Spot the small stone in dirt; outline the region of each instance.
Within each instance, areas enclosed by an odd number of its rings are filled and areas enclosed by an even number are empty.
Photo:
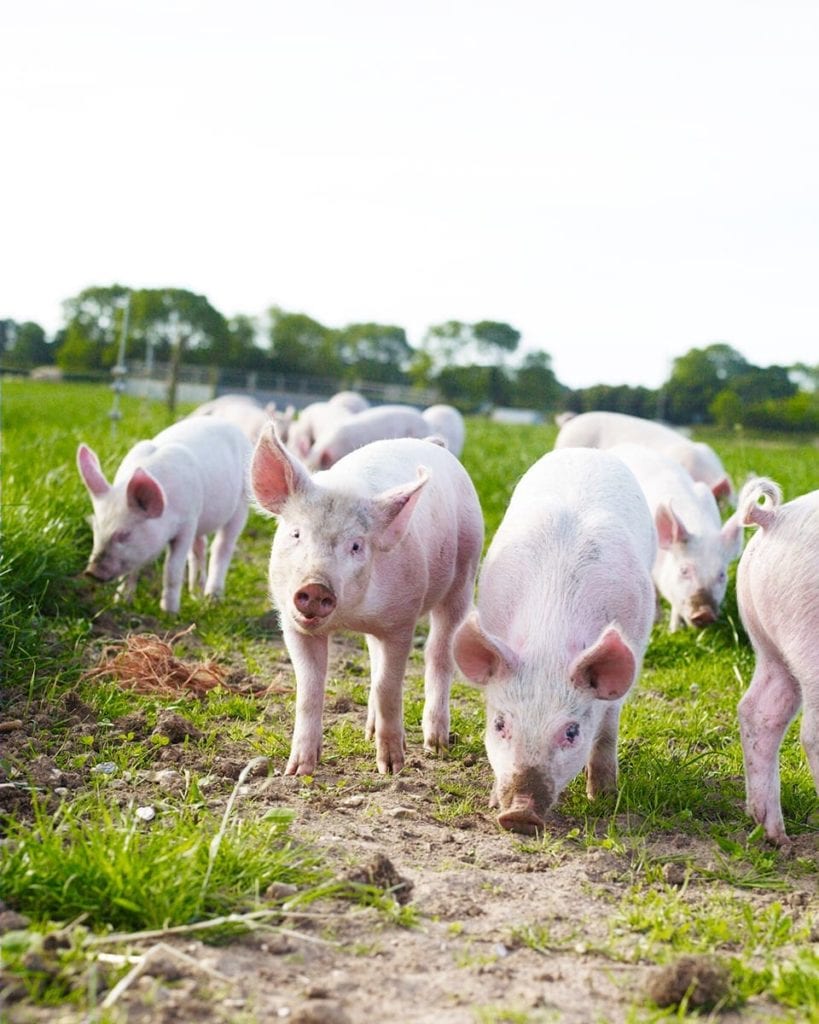
[[[365,804],[367,798],[362,794],[357,794],[344,799],[345,800],[340,801],[340,806],[347,808],[358,808]]]
[[[115,774],[118,769],[116,764],[112,762],[102,762],[90,768],[90,772],[93,774],[99,774],[107,776]]]
[[[28,927],[30,921],[27,917],[12,910],[3,910],[0,914],[0,934],[13,931],[23,930]]]
[[[157,771],[154,775],[154,780],[163,791],[171,793],[180,792],[184,787],[184,779],[181,773],[172,769],[164,769]]]
[[[377,853],[370,864],[360,867],[348,873],[345,877],[347,881],[370,885],[390,891],[398,903],[403,904],[407,903],[411,897],[411,891],[414,886],[412,881],[400,875],[391,862],[384,854]]]
[[[686,879],[686,871],[684,865],[676,862],[667,862],[662,869],[662,875],[663,879],[667,884],[677,886],[682,886]]]
[[[152,821],[155,817],[156,813],[154,808],[150,806],[141,806],[136,808],[135,815],[137,818],[143,821],[148,822]]]
[[[185,977],[187,972],[177,959],[171,956],[153,954],[149,959],[144,969],[144,973],[155,978],[161,978],[167,981],[177,981]]]
[[[675,962],[657,970],[650,977],[647,988],[649,997],[660,1007],[677,1006],[687,997],[687,1006],[692,1009],[710,1009],[730,994],[730,975],[723,965],[704,956],[684,956]]]
[[[264,898],[272,900],[285,899],[294,895],[298,892],[298,888],[294,885],[278,882],[273,882],[267,888],[264,893]]]
[[[166,709],[161,711],[157,718],[157,723],[153,731],[153,735],[165,736],[171,743],[181,743],[187,738],[194,740],[201,739],[202,733],[191,722],[178,713]]]
[[[405,806],[396,806],[388,811],[387,814],[391,817],[398,819],[406,818],[414,816],[415,812],[413,809]]]
[[[337,1002],[323,999],[319,1000],[314,999],[293,1009],[288,1019],[294,1024],[349,1024],[350,1019],[343,1007]]]

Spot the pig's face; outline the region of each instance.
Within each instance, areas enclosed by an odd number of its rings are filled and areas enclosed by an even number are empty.
[[[659,548],[654,568],[654,579],[658,590],[672,605],[672,618],[695,628],[701,628],[716,621],[726,592],[730,562],[738,557],[742,539],[741,530],[734,516],[721,528],[715,500],[704,485],[698,485],[708,514],[703,520],[711,524],[697,534],[688,531],[682,521],[669,506],[660,506],[657,511],[656,520]]]
[[[546,815],[569,782],[584,769],[599,725],[602,702],[583,696],[566,680],[556,683],[543,679],[521,680],[487,686],[486,694],[487,724],[485,738],[487,754],[495,776],[495,785],[491,802],[499,810],[499,822],[504,828],[531,834],[543,828]],[[526,693],[530,699],[520,699]]]
[[[499,822],[504,828],[531,834],[543,829],[545,816],[567,784],[587,763],[608,701],[622,699],[637,674],[637,659],[617,627],[610,625],[591,644],[574,654],[561,645],[522,654],[482,628],[478,611],[473,613],[456,631],[453,647],[454,658],[467,679],[485,688],[487,716],[486,749],[496,778],[491,803],[499,808]]]
[[[279,521],[271,550],[270,573],[271,592],[279,610],[300,631],[306,633],[324,633],[333,629],[341,607],[347,616],[364,603],[371,572],[373,556],[372,536],[374,518],[367,504],[357,499],[321,493],[315,490],[308,494],[292,497]]]
[[[93,532],[93,548],[86,570],[87,574],[100,581],[109,581],[136,570],[160,555],[167,539],[157,517],[148,517],[142,510],[129,508],[126,501],[112,493],[108,500],[94,501],[94,512],[90,519]]]

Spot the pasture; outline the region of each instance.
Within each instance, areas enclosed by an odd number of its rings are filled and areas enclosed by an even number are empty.
[[[109,479],[127,448],[167,425],[162,406],[126,397],[120,423],[110,423],[111,392],[103,386],[3,381],[2,546],[0,601],[4,664],[0,708],[0,1020],[12,1022],[305,1022],[433,1021],[445,1024],[629,1024],[709,1018],[730,1022],[819,1020],[816,793],[793,726],[781,754],[782,803],[793,850],[787,855],[769,846],[745,814],[736,706],[752,675],[753,655],[738,618],[732,580],[719,622],[699,632],[655,626],[641,677],[624,709],[620,735],[620,793],[589,802],[580,776],[567,788],[542,837],[529,838],[501,831],[488,804],[493,775],[484,755],[481,695],[460,680],[453,686],[452,748],[440,759],[422,753],[422,627],[405,682],[408,764],[399,777],[380,776],[364,734],[369,666],[362,637],[344,635],[335,640],[325,708],[323,758],[313,778],[284,777],[295,703],[292,673],[266,593],[266,565],[275,523],[252,511],[219,603],[201,604],[186,593],[176,619],[158,612],[160,563],[143,575],[131,606],[114,603],[113,589],[80,576],[91,548],[90,504],[74,463],[80,440],[96,448]],[[490,540],[517,479],[555,440],[553,426],[509,426],[471,418],[462,460],[476,483]],[[697,435],[711,443],[738,484],[751,472],[777,479],[787,499],[819,487],[819,450],[787,439]],[[148,639],[192,668],[194,687],[134,693],[111,666],[135,638]],[[714,993],[688,984],[679,965],[688,956],[713,969]],[[681,987],[671,1007],[660,1007],[665,967]]]

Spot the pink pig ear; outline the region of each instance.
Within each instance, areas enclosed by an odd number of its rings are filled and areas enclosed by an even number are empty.
[[[491,681],[503,681],[519,670],[520,661],[515,652],[500,640],[486,633],[481,626],[478,611],[473,611],[456,632],[453,641],[453,654],[456,662],[466,678],[476,684],[485,684]]]
[[[655,513],[655,525],[657,533],[659,547],[664,550],[676,543],[685,543],[690,536],[684,525],[673,509],[670,501],[666,504],[661,503],[657,507]]]
[[[287,500],[296,491],[306,489],[310,484],[309,474],[302,464],[292,457],[285,448],[271,424],[267,424],[260,435],[252,459],[250,476],[252,488],[256,498],[262,507],[273,514],[280,514]]]
[[[617,628],[609,625],[593,646],[585,650],[574,660],[569,670],[570,680],[577,688],[591,690],[595,697],[606,700],[616,700],[623,697],[633,683],[637,667],[635,656]]]
[[[84,444],[79,444],[76,459],[79,472],[88,490],[92,496],[99,498],[108,492],[110,487],[101,469],[98,457],[94,451]]]
[[[129,507],[141,510],[149,518],[157,518],[162,515],[165,507],[165,496],[162,487],[154,477],[142,468],[136,468],[127,486],[126,495]]]
[[[418,466],[418,479],[409,483],[400,485],[383,492],[373,499],[376,519],[374,541],[375,546],[386,551],[398,544],[405,534],[423,487],[429,479],[429,473],[425,467]]]
[[[712,493],[717,500],[726,499],[730,499],[732,495],[732,487],[730,481],[727,476],[724,476],[714,484],[711,488]]]

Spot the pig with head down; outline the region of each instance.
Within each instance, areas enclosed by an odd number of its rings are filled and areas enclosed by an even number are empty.
[[[653,571],[656,589],[671,605],[669,629],[673,632],[684,625],[701,628],[716,622],[726,592],[729,564],[739,556],[743,537],[738,515],[734,514],[723,525],[715,496],[706,484],[696,481],[673,459],[645,445],[626,443],[607,449],[624,461],[637,478],[653,515],[658,537],[658,552]]]
[[[747,811],[763,827],[769,840],[780,846],[789,845],[781,807],[778,753],[787,728],[802,706],[801,738],[816,789],[819,794],[819,489],[783,504],[780,488],[768,477],[750,480],[741,491],[737,511],[744,525],[757,527],[740,560],[737,572],[737,600],[741,617],[757,657],[751,684],[740,702],[738,710],[745,771]]]
[[[504,828],[531,834],[543,829],[547,813],[565,787],[585,766],[588,797],[617,788],[617,730],[622,702],[639,673],[654,617],[654,590],[650,573],[657,544],[650,513],[634,475],[619,459],[603,451],[576,449],[549,453],[536,462],[519,481],[480,570],[476,609],[459,628],[454,641],[455,660],[466,678],[483,688],[486,700],[486,750],[496,778],[491,803],[499,809],[499,822]]]
[[[237,426],[218,417],[200,416],[179,421],[150,440],[140,441],[127,453],[110,484],[94,451],[82,443],[77,450],[77,465],[92,502],[93,550],[85,573],[101,581],[123,578],[117,596],[130,598],[140,569],[166,551],[160,607],[168,612],[178,613],[186,560],[190,591],[203,587],[206,596],[217,596],[223,593],[227,571],[237,539],[247,519],[249,503],[246,476],[252,450],[249,440]],[[207,535],[215,533],[206,575],[205,570]]]
[[[296,714],[287,774],[313,774],[322,747],[322,709],[328,665],[328,637],[338,629],[365,633],[372,669],[366,733],[375,740],[378,771],[395,773],[403,768],[405,751],[402,703],[403,679],[418,619],[429,613],[430,627],[425,652],[425,698],[422,724],[425,749],[446,749],[449,735],[449,694],[454,667],[451,637],[469,609],[483,540],[483,518],[474,485],[462,465],[445,448],[424,439],[379,440],[347,455],[327,470],[311,475],[268,428],[259,439],[252,462],[251,481],[259,505],[278,519],[269,565],[270,592],[280,616],[283,636],[296,675]]]
[[[424,438],[431,434],[430,425],[418,410],[411,406],[399,404],[388,404],[373,407],[335,422],[318,434],[312,447],[304,460],[311,470],[328,469],[350,452],[375,440],[403,438]]]

